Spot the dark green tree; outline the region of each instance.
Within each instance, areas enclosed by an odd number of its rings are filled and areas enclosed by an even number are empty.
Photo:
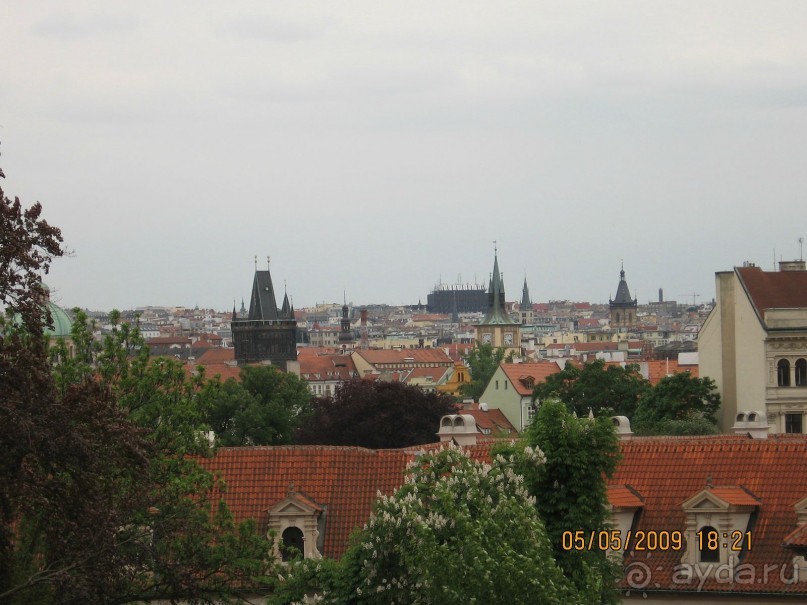
[[[501,348],[495,348],[490,344],[477,343],[477,345],[473,348],[466,361],[470,371],[471,382],[466,384],[461,385],[460,390],[463,396],[478,400],[481,396],[494,373],[504,359],[505,355],[505,349]]]
[[[529,446],[541,452],[545,458],[544,464],[538,466],[526,465],[518,467],[519,472],[525,476],[526,486],[535,499],[537,509],[546,526],[556,561],[581,594],[587,595],[586,603],[617,603],[617,596],[615,589],[620,570],[601,550],[567,550],[563,548],[563,532],[580,530],[584,536],[609,528],[608,519],[607,480],[614,474],[619,457],[619,442],[613,424],[608,417],[588,418],[576,418],[562,401],[550,400],[543,402],[525,435]],[[493,454],[519,455],[520,446],[512,444],[495,448]]]
[[[641,397],[650,387],[649,383],[639,374],[637,366],[629,364],[625,366],[607,365],[600,359],[580,365],[568,362],[562,371],[548,376],[545,381],[536,385],[533,395],[534,399],[541,401],[551,398],[556,398],[565,403],[570,411],[574,411],[580,417],[588,415],[590,409],[596,416],[615,415],[622,415],[632,418]]]
[[[720,406],[720,395],[713,380],[707,377],[703,378],[694,377],[688,372],[681,372],[662,378],[655,387],[647,391],[640,400],[633,423],[635,432],[642,434],[710,434],[716,432],[716,413]]]
[[[208,387],[203,374],[189,375],[178,360],[151,358],[137,327],[119,323],[120,314],[114,311],[110,317],[114,329],[100,343],[93,340],[87,316],[76,308],[72,336],[75,356],[68,355],[64,343],[58,343],[51,356],[56,362],[53,372],[57,392],[65,393],[91,385],[103,393],[138,431],[149,450],[145,477],[134,483],[138,495],[127,515],[127,523],[117,523],[135,533],[114,550],[123,577],[116,577],[108,599],[115,602],[182,599],[192,603],[239,601],[240,596],[269,586],[268,573],[272,566],[271,543],[258,533],[252,521],[236,526],[224,502],[210,500],[218,480],[195,461],[198,457],[211,455],[205,418],[214,390]]]
[[[284,373],[272,366],[247,366],[241,370],[241,382],[231,378],[220,384],[208,383],[207,395],[210,401],[206,418],[214,432],[219,444],[227,446],[256,445],[276,445],[293,443],[295,432],[309,419],[311,396],[305,382],[294,374]]]
[[[456,407],[451,397],[440,393],[427,393],[416,387],[396,382],[383,382],[356,379],[342,383],[337,387],[333,396],[313,398],[312,403],[312,415],[309,421],[298,430],[297,442],[303,444],[359,446],[377,449],[406,447],[435,441],[440,419],[443,415],[456,413]]]
[[[249,524],[236,527],[225,505],[209,500],[216,478],[200,468],[191,455],[209,451],[202,434],[200,388],[176,364],[149,360],[137,331],[122,326],[101,344],[94,343],[84,317],[77,317],[72,338],[78,353],[72,358],[63,342],[51,354],[43,332],[49,320],[40,280],[53,258],[62,255],[61,233],[41,219],[41,205],[24,210],[18,199],[12,202],[0,191],[0,302],[14,321],[0,321],[0,586],[0,602],[12,605],[123,603],[158,600],[197,603],[227,602],[268,584],[264,575],[271,566],[270,543]]]

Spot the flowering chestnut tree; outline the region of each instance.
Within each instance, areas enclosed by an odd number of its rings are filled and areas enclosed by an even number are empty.
[[[475,462],[463,451],[454,447],[418,457],[409,467],[405,484],[392,496],[379,498],[373,515],[342,560],[343,576],[339,587],[345,594],[333,596],[336,602],[359,603],[455,604],[507,602],[516,603],[579,603],[574,590],[553,559],[552,549],[543,523],[520,475],[515,472],[513,457],[496,456],[490,465]],[[526,459],[537,466],[544,462],[541,452],[527,448]]]

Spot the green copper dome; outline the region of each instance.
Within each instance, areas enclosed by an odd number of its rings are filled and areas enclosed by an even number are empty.
[[[58,338],[65,337],[70,337],[73,323],[68,314],[63,309],[48,300],[47,305],[51,315],[51,326],[47,327],[44,333],[49,337],[54,337]]]

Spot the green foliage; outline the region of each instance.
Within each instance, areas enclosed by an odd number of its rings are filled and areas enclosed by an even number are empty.
[[[355,539],[342,561],[342,583],[325,596],[325,602],[383,604],[392,603],[453,604],[510,602],[515,603],[573,603],[581,601],[554,561],[547,533],[521,477],[515,471],[513,457],[497,456],[490,465],[474,462],[461,450],[452,448],[420,457],[410,466],[405,484],[392,496],[378,499],[373,517]],[[540,453],[530,451],[520,459],[523,464],[541,465]]]
[[[205,419],[215,432],[218,444],[228,446],[255,445],[276,445],[292,443],[295,432],[310,417],[310,394],[304,381],[294,374],[282,372],[272,366],[247,366],[241,370],[241,383],[231,378],[222,384],[210,382],[206,394],[210,400]]]
[[[477,343],[466,360],[470,371],[471,378],[471,382],[460,386],[460,390],[463,396],[473,398],[477,400],[481,397],[491,378],[504,359],[505,353],[505,349],[501,348],[495,348],[490,344]]]
[[[630,364],[623,367],[616,365],[607,365],[600,359],[579,366],[568,362],[563,371],[548,376],[544,382],[537,384],[532,397],[541,401],[551,398],[556,398],[565,403],[570,411],[574,411],[579,416],[588,415],[590,409],[597,416],[622,415],[632,417],[641,398],[650,387],[649,383],[638,373],[638,367]]]
[[[435,434],[442,416],[457,412],[452,398],[446,394],[425,392],[417,387],[397,382],[374,381],[355,379],[338,385],[333,396],[313,398],[312,403],[312,414],[310,420],[298,431],[297,443],[304,444],[356,446],[378,449],[383,448],[401,448],[436,441]]]
[[[590,532],[608,529],[607,506],[607,479],[613,475],[619,456],[618,438],[610,421],[606,416],[593,419],[573,417],[563,402],[551,400],[542,404],[526,434],[528,444],[544,453],[545,463],[539,466],[521,465],[517,468],[525,477],[527,489],[534,497],[540,517],[544,520],[555,558],[565,575],[586,598],[586,602],[607,603],[616,602],[615,583],[619,573],[618,567],[606,558],[605,553],[598,551],[565,551],[562,547],[562,532],[581,530],[588,536]],[[518,455],[518,447],[512,446],[499,446],[496,451],[514,455]]]
[[[640,434],[696,435],[701,434],[712,434],[716,432],[716,422],[715,414],[720,406],[720,396],[713,380],[709,378],[695,378],[687,371],[662,378],[656,386],[645,394],[639,404],[634,421],[634,430]]]

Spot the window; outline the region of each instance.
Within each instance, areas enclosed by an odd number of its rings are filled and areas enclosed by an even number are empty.
[[[706,563],[720,562],[720,534],[712,526],[705,526],[697,533],[699,553],[699,561]]]
[[[495,382],[495,387],[498,391],[499,387],[499,382],[497,379]]]
[[[795,382],[796,386],[807,386],[807,361],[803,358],[799,358],[795,363]]]
[[[803,413],[785,413],[785,433],[790,433],[799,434],[803,433]]]
[[[288,527],[282,534],[281,556],[283,561],[288,561],[304,553],[304,536],[302,530],[296,527]]]
[[[777,382],[778,386],[790,386],[790,364],[788,360],[782,359],[777,364]]]
[[[507,390],[508,388],[508,382],[506,379],[504,382],[504,389]]]

